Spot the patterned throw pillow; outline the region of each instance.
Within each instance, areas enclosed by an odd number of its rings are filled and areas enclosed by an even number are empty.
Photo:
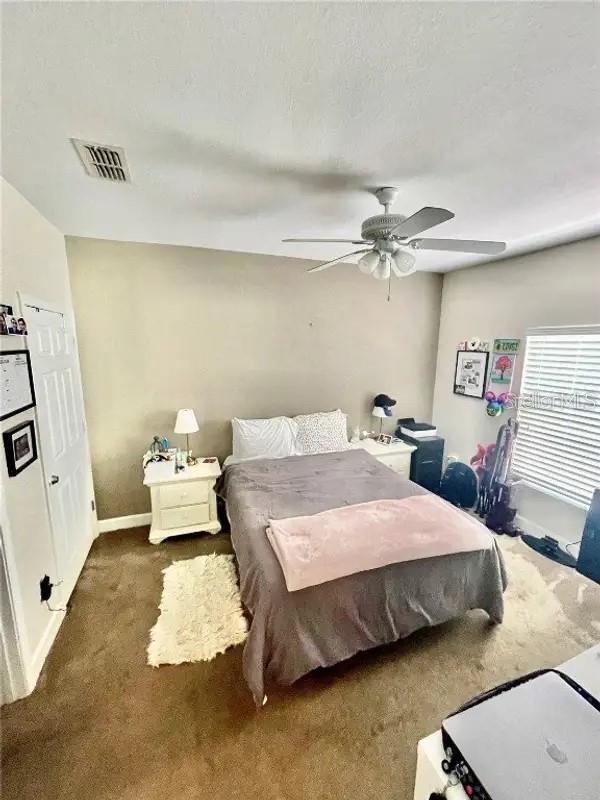
[[[303,454],[314,454],[327,452],[340,451],[348,449],[348,444],[346,416],[340,409],[330,412],[322,412],[297,416],[293,419],[298,425],[298,440],[299,451]]]

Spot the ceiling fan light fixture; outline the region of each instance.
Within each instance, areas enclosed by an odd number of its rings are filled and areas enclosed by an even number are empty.
[[[386,280],[390,278],[391,270],[390,258],[389,254],[381,254],[379,261],[376,267],[372,273],[373,277],[379,280]]]
[[[380,257],[378,252],[372,250],[361,257],[358,263],[360,271],[367,275],[371,275],[377,267],[380,261]]]
[[[414,255],[402,250],[397,250],[391,257],[393,260],[395,268],[395,274],[402,277],[412,274],[416,269],[416,259]]]

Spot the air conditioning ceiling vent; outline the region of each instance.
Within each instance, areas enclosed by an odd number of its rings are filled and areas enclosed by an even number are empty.
[[[115,182],[131,182],[131,177],[123,148],[84,141],[76,139],[71,139],[74,146],[88,175]]]

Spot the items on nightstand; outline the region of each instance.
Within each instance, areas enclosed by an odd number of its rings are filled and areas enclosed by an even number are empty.
[[[215,458],[191,465],[179,472],[175,470],[176,465],[174,460],[148,463],[145,469],[144,484],[150,488],[152,508],[152,523],[149,538],[150,542],[157,544],[169,537],[198,532],[218,533],[221,529],[217,514],[217,506],[214,485],[220,473],[219,461]]]
[[[153,453],[162,453],[167,452],[169,448],[169,444],[168,440],[164,437],[154,435],[150,450]]]
[[[402,424],[407,423],[405,418],[396,429],[396,434],[401,440],[415,447],[411,458],[410,479],[416,483],[433,492],[438,493],[442,473],[443,455],[445,439],[437,436],[431,436],[424,438],[415,437],[402,432]]]
[[[174,432],[178,434],[186,434],[186,459],[188,465],[193,465],[197,462],[192,456],[189,444],[189,434],[197,432],[199,428],[193,409],[180,409],[177,413]]]

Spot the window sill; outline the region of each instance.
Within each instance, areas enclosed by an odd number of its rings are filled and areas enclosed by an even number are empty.
[[[585,503],[581,501],[575,500],[556,491],[551,490],[525,478],[520,478],[516,472],[513,476],[513,487],[525,486],[538,492],[574,507],[586,511],[589,509],[589,503]]]

